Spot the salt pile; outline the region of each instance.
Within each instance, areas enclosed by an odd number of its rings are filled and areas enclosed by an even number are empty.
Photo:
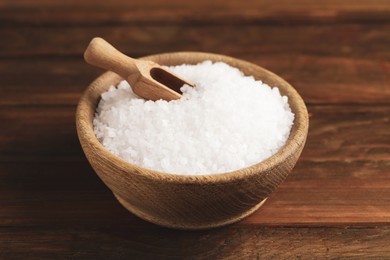
[[[111,86],[107,92],[102,94],[93,123],[95,133],[100,142],[111,152],[127,161],[145,168],[169,173],[189,175],[200,175],[229,172],[253,165],[275,154],[285,143],[288,138],[294,119],[286,96],[281,96],[278,87],[272,88],[250,76],[246,76],[239,70],[221,62],[206,61],[196,65],[182,65],[167,68],[178,75],[195,83],[195,89],[188,86],[182,86],[183,97],[179,100],[168,102],[161,100],[155,102],[142,99],[135,95],[126,81],[122,81],[117,87]]]

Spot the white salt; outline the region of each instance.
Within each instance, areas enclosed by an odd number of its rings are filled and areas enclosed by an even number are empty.
[[[182,86],[183,97],[179,100],[168,102],[161,100],[154,102],[145,100],[135,95],[127,82],[123,80],[117,87],[111,86],[107,92],[102,94],[93,123],[95,133],[100,142],[111,152],[127,161],[145,168],[174,174],[193,175],[202,175],[229,172],[253,165],[273,155],[286,143],[295,117],[289,106],[287,97],[281,95],[277,87],[272,88],[250,76],[246,76],[238,69],[221,62],[206,61],[196,65],[184,65],[168,67],[171,71],[196,84],[195,89],[188,86]]]

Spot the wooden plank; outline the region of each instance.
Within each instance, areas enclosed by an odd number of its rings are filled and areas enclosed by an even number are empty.
[[[111,192],[100,180],[86,161],[80,162],[44,162],[34,163],[28,162],[0,163],[0,206],[0,229],[11,226],[15,227],[23,226],[90,227],[94,228],[102,226],[121,226],[146,228],[155,226],[132,215],[117,202]]]
[[[330,161],[385,160],[390,160],[390,122],[389,124],[390,106],[309,106],[310,126],[308,138],[301,160],[318,161]],[[2,124],[0,131],[0,161],[4,162],[11,161],[84,161],[84,157],[77,139],[75,125],[75,107],[6,107],[0,109],[0,120]],[[369,136],[367,129],[373,134]]]
[[[390,160],[385,161],[323,162],[316,162],[300,161],[289,177],[269,199],[264,206],[244,221],[245,224],[280,226],[368,226],[390,225]]]
[[[271,0],[265,0],[260,2],[255,0],[250,0],[246,1],[245,5],[232,0],[214,0],[212,7],[209,1],[205,0],[199,0],[195,2],[185,3],[178,1],[152,0],[145,2],[141,0],[125,1],[127,0],[114,0],[110,2],[102,0],[87,0],[83,1],[71,0],[66,1],[54,0],[35,0],[37,1],[23,0],[16,1],[10,0],[2,0],[0,4],[1,8],[41,8],[45,7],[66,8],[72,7],[75,8],[92,8],[96,7],[107,8],[136,8],[148,10],[158,9],[199,8],[206,9],[210,12],[215,11],[218,7],[226,10],[236,8],[241,8],[237,11],[257,8],[262,9],[258,11],[274,11],[272,12],[305,10],[309,11],[318,10],[333,10],[338,11],[347,10],[351,12],[360,12],[368,9],[376,12],[383,9],[390,10],[390,5],[388,1],[384,0],[376,0],[372,1],[366,0],[346,0],[342,2],[335,0],[319,0],[314,3],[309,0],[298,0],[293,3],[287,0],[282,0],[277,3]]]
[[[30,25],[55,24],[104,24],[145,23],[155,22],[176,23],[190,22],[203,23],[252,23],[261,22],[265,23],[306,22],[335,22],[368,21],[372,22],[389,21],[390,5],[387,0],[363,1],[346,0],[341,2],[336,0],[327,1],[323,0],[319,1],[301,0],[293,2],[286,0],[276,2],[271,0],[259,1],[253,0],[245,1],[245,4],[232,0],[217,0],[212,2],[205,0],[187,2],[177,1],[167,1],[155,0],[146,2],[141,0],[125,1],[121,0],[107,1],[102,0],[96,1],[89,0],[85,1],[49,1],[45,0],[35,1],[26,0],[22,1],[2,0],[0,4],[0,23],[5,24],[26,24]]]
[[[358,160],[390,160],[390,116],[390,106],[374,106],[370,107],[354,106],[309,106],[310,122],[309,133],[303,159],[319,161],[325,161],[330,160],[337,161],[341,160],[347,162]]]
[[[43,56],[80,56],[91,39],[96,36],[100,36],[106,39],[122,51],[136,57],[148,54],[176,51],[201,51],[232,55],[245,54],[252,54],[290,56],[298,57],[304,55],[315,56],[319,59],[326,57],[353,58],[357,60],[374,59],[388,62],[390,58],[389,46],[390,42],[390,23],[376,24],[349,24],[299,25],[283,24],[279,26],[271,25],[210,25],[206,26],[181,24],[173,25],[154,24],[150,25],[94,26],[60,26],[56,27],[40,26],[35,28],[30,26],[6,27],[0,27],[0,57]]]
[[[76,105],[82,93],[93,80],[104,71],[96,69],[85,63],[81,57],[77,58],[34,58],[12,59],[3,59],[0,63],[0,79],[2,83],[0,86],[0,94],[2,98],[0,101],[0,105],[61,105]]]
[[[371,259],[386,259],[390,257],[390,228],[386,227],[380,229],[320,228],[313,229],[305,228],[237,228],[231,227],[212,230],[195,232],[173,231],[165,229],[158,229],[150,231],[124,227],[115,229],[107,227],[89,230],[71,228],[35,229],[27,228],[14,228],[0,229],[0,257],[7,259],[11,258],[48,259],[58,258],[107,259],[232,259],[315,259],[329,258],[334,259],[342,256],[346,258]]]
[[[258,211],[235,226],[240,227],[257,226],[313,226],[317,227],[352,226],[377,226],[390,224],[390,160],[385,161],[361,161],[347,162],[343,161],[313,162],[302,160],[298,164],[289,177]],[[153,225],[139,219],[125,210],[116,200],[109,190],[99,179],[85,160],[81,162],[52,162],[40,163],[30,162],[0,163],[0,226],[27,227],[69,227],[87,228],[110,227],[114,228],[125,227],[153,229]]]
[[[318,58],[317,56],[293,55],[241,54],[236,56],[262,66],[280,75],[294,86],[308,104],[343,104],[347,103],[362,104],[390,104],[390,62],[386,61],[331,57]],[[0,96],[1,94],[0,105],[76,105],[82,93],[86,88],[102,71],[86,64],[81,58],[38,58],[3,59],[0,63]]]
[[[311,124],[306,147],[296,168],[287,180],[260,210],[239,225],[333,226],[338,225],[388,225],[390,221],[390,155],[389,116],[390,106],[310,106],[309,110],[311,114]],[[4,107],[0,112],[0,117],[4,124],[0,131],[0,159],[0,187],[2,191],[0,199],[0,225],[28,226],[45,225],[67,226],[71,224],[75,226],[123,225],[134,226],[147,224],[128,213],[121,207],[88,166],[77,140],[74,127],[74,107]],[[376,135],[367,136],[367,128]]]
[[[31,160],[36,161],[64,161],[75,160],[79,161],[84,159],[84,157],[78,141],[75,126],[75,107],[34,107],[30,108],[18,107],[2,107],[0,113],[0,117],[2,124],[0,131],[0,161],[27,161]]]

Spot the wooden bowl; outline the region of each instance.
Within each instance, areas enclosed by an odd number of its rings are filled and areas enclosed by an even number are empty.
[[[79,102],[76,115],[77,131],[81,145],[88,160],[98,175],[111,190],[120,203],[131,212],[143,219],[162,226],[181,229],[203,229],[221,226],[236,222],[256,211],[264,202],[267,198],[287,176],[294,166],[304,146],[308,130],[308,116],[305,104],[295,89],[280,77],[254,64],[230,57],[215,54],[192,52],[176,52],[149,56],[142,58],[151,60],[163,65],[195,64],[205,60],[222,61],[240,69],[247,75],[251,75],[271,86],[277,86],[283,95],[288,96],[289,105],[295,114],[294,124],[286,144],[274,155],[262,162],[240,170],[220,174],[196,176],[177,175],[155,171],[143,168],[125,161],[106,150],[96,137],[93,131],[93,117],[102,92],[106,91],[110,85],[115,85],[122,80],[119,76],[111,72],[106,72],[95,80],[84,93]]]

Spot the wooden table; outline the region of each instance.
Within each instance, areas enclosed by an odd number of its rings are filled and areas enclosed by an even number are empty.
[[[0,259],[26,258],[155,259],[278,259],[339,257],[390,258],[390,0],[273,1],[198,0],[194,1],[132,0],[92,1],[0,0]],[[93,36],[102,36],[130,55],[137,57],[149,54],[181,50],[214,52],[233,56],[256,63],[284,77],[300,92],[307,104],[310,115],[310,130],[306,146],[301,158],[293,172],[261,209],[240,223],[213,230],[189,232],[164,229],[139,219],[122,208],[95,174],[84,157],[76,135],[74,118],[77,101],[85,87],[102,72],[85,64],[81,54]]]

